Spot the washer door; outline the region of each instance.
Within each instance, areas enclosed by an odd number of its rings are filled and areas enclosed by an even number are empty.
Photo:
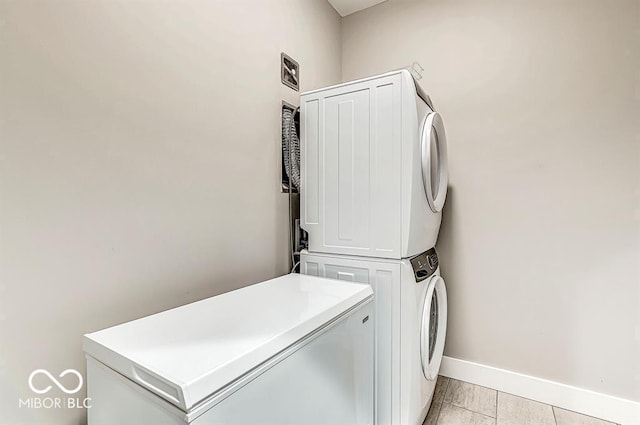
[[[447,193],[448,175],[446,134],[441,116],[436,112],[430,112],[424,118],[421,129],[422,177],[426,196],[429,206],[434,213],[440,212],[444,205]]]
[[[445,283],[441,276],[433,276],[429,281],[423,305],[423,310],[420,337],[420,353],[423,373],[426,379],[433,380],[437,378],[442,358],[446,334],[447,316],[447,299]]]

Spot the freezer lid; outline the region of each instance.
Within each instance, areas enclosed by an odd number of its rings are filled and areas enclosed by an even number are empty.
[[[89,355],[185,411],[283,350],[350,309],[373,296],[370,286],[298,274],[290,274],[89,334],[84,335],[83,349]]]

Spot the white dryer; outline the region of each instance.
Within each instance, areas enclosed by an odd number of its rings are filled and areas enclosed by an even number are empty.
[[[446,198],[448,178],[446,136],[442,120],[430,100],[407,70],[400,70],[301,94],[301,225],[309,234],[309,251],[395,259],[411,257],[435,246],[441,222],[441,211]]]
[[[395,260],[315,254],[304,251],[301,256],[301,273],[353,282],[367,283],[371,285],[375,296],[375,353],[376,425],[421,425],[427,414],[432,399],[444,349],[447,319],[447,299],[445,283],[439,272],[438,258],[434,248],[409,259]]]

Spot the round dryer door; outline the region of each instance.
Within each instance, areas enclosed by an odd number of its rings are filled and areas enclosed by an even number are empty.
[[[423,305],[423,310],[420,337],[420,353],[423,373],[426,379],[433,380],[437,378],[443,354],[446,333],[447,317],[447,299],[445,283],[442,277],[436,275],[431,278],[428,285]]]
[[[426,196],[429,206],[434,213],[440,212],[444,205],[447,193],[448,175],[446,134],[441,116],[436,112],[431,112],[426,115],[422,123],[421,130],[422,177]]]

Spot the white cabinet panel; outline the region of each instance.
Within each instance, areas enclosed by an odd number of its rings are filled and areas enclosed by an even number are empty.
[[[401,284],[401,263],[388,261],[360,260],[353,258],[343,258],[303,253],[301,257],[301,273],[358,283],[367,283],[371,285],[374,293],[375,311],[375,330],[376,336],[375,351],[376,379],[375,383],[376,393],[376,410],[377,424],[396,424],[400,415],[400,358],[401,334],[399,326],[400,306],[400,292],[397,287]],[[392,319],[397,316],[397,320]]]
[[[301,94],[301,162],[303,186],[301,193],[301,225],[309,234],[309,252],[353,255],[394,259],[407,258],[434,247],[440,225],[441,213],[431,211],[427,202],[422,177],[419,123],[423,115],[431,111],[408,72],[398,71]]]

